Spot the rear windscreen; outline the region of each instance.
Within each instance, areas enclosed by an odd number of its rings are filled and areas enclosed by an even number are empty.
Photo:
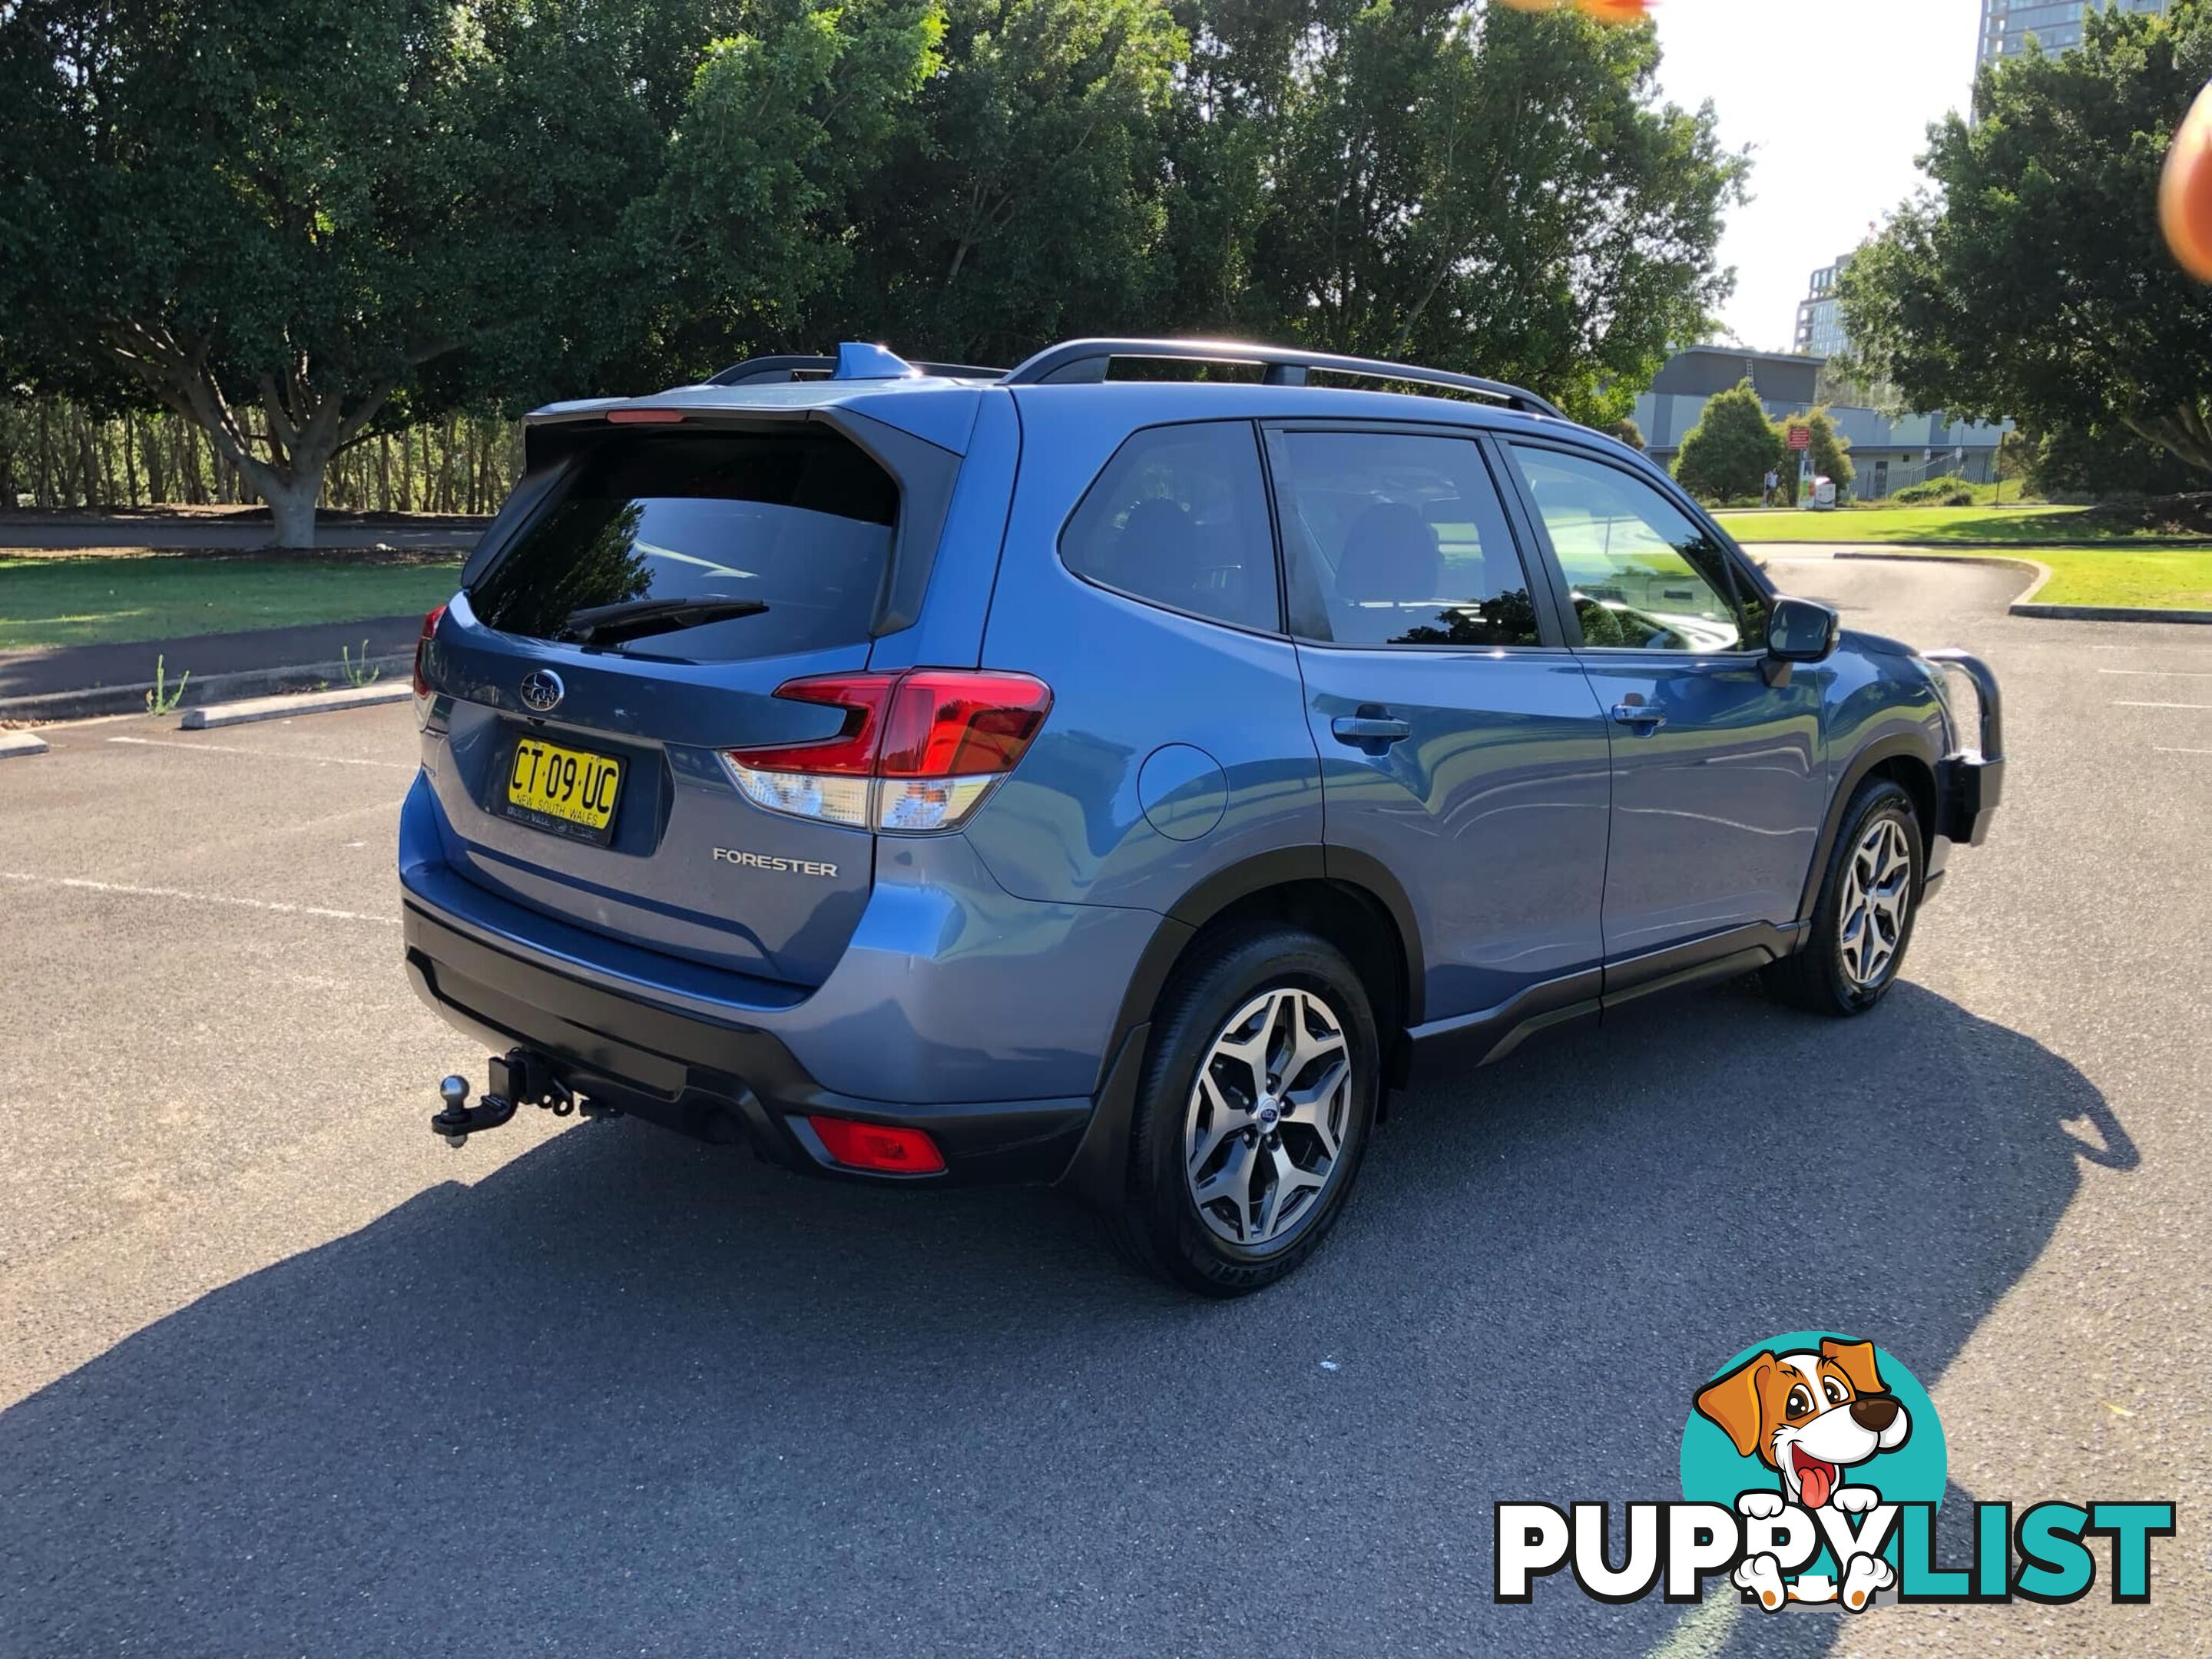
[[[604,648],[635,654],[717,661],[782,654],[865,641],[883,584],[899,498],[894,479],[855,446],[836,433],[815,428],[778,434],[641,434],[611,437],[577,457],[548,503],[468,592],[477,617],[492,629],[532,637],[596,644],[575,616],[605,607],[689,600],[742,601],[746,614],[653,630]]]

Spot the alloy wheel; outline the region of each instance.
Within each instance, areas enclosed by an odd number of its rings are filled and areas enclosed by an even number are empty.
[[[1845,871],[1838,934],[1838,953],[1843,974],[1854,990],[1864,992],[1879,987],[1891,969],[1902,941],[1911,896],[1912,863],[1905,825],[1897,818],[1885,817],[1869,826],[1854,849]]]
[[[1302,988],[1278,988],[1257,994],[1234,1013],[1218,1033],[1197,1073],[1186,1113],[1186,1176],[1191,1197],[1209,1230],[1232,1244],[1250,1248],[1279,1244],[1319,1212],[1321,1202],[1344,1158],[1352,1122],[1352,1058],[1344,1020],[1322,996]]]

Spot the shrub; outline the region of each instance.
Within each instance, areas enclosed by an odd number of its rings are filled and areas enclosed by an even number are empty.
[[[1958,507],[1972,505],[1974,501],[1974,487],[1956,476],[1945,475],[1930,478],[1893,492],[1890,500],[1901,505]]]
[[[2035,434],[2018,430],[2005,435],[1999,458],[2014,469],[2008,475],[2021,478],[2041,494],[2091,500],[2173,495],[2202,489],[2206,475],[2166,451],[2138,440],[2124,429],[2068,427]]]
[[[2095,521],[2162,534],[2201,536],[2212,533],[2212,494],[2195,493],[2126,500],[2109,500],[2093,507],[2083,522]]]

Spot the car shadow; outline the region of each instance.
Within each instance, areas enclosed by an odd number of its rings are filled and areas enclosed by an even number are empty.
[[[1398,1101],[1337,1237],[1292,1284],[1234,1304],[1200,1304],[1132,1275],[1105,1254],[1088,1218],[1046,1192],[912,1194],[813,1182],[631,1123],[582,1123],[471,1186],[441,1185],[362,1230],[205,1296],[0,1415],[0,1652],[316,1653],[996,1651],[1644,1651],[1676,1630],[1683,1607],[1597,1604],[1557,1580],[1521,1607],[1491,1603],[1491,1505],[1498,1499],[1673,1498],[1690,1395],[1740,1346],[1784,1329],[1833,1327],[1879,1340],[1930,1384],[2046,1242],[2087,1163],[2129,1170],[2134,1148],[2089,1081],[2038,1043],[1907,984],[1874,1018],[1836,1024],[1784,1012],[1746,987],[1664,1001]],[[1804,1614],[1756,1632],[1759,1651],[1825,1651],[1838,1626]]]

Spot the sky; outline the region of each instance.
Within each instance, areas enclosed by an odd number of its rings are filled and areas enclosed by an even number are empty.
[[[1688,108],[1711,100],[1724,144],[1753,149],[1752,201],[1729,214],[1719,260],[1736,270],[1736,290],[1721,310],[1722,322],[1751,349],[1788,349],[1809,273],[1855,246],[1921,179],[1915,164],[1928,123],[1968,100],[1980,8],[1978,0],[1652,0],[1662,56],[1660,79],[1665,97]]]

